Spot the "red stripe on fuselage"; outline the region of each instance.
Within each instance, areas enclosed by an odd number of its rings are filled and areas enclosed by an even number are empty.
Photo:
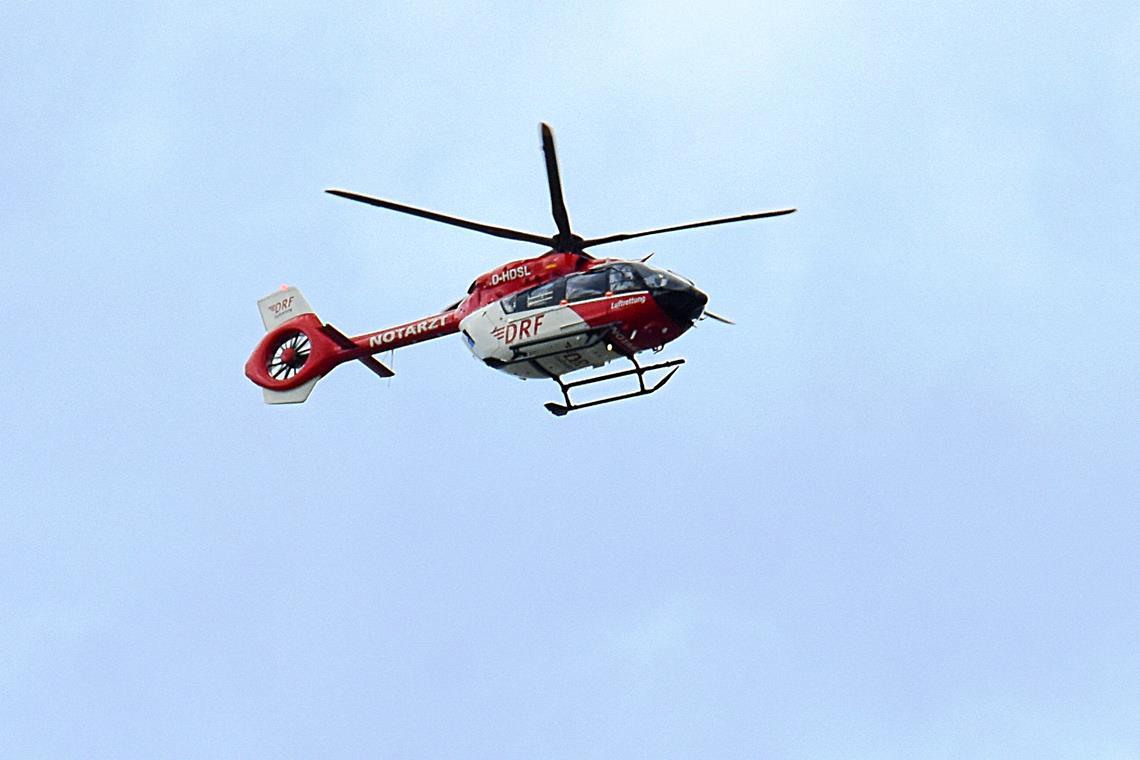
[[[679,324],[667,315],[657,304],[647,291],[609,295],[595,299],[567,304],[570,308],[592,327],[613,324],[637,351],[659,347],[677,338],[691,327],[691,323]]]

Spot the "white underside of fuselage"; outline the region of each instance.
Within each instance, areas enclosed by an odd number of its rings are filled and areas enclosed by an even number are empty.
[[[603,331],[591,326],[568,303],[513,313],[505,313],[500,302],[495,302],[470,314],[461,321],[459,326],[465,341],[475,356],[500,370],[522,378],[548,378],[591,367],[600,367],[622,355],[608,346]],[[614,298],[610,296],[593,300],[602,301]],[[584,300],[573,305],[591,303]]]

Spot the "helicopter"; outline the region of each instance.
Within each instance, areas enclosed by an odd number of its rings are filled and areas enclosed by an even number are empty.
[[[540,245],[549,249],[539,256],[511,261],[474,279],[465,295],[436,314],[351,338],[319,319],[297,287],[285,286],[257,302],[267,332],[245,363],[245,375],[261,389],[268,404],[304,403],[317,382],[342,362],[359,361],[383,379],[396,374],[375,355],[459,332],[473,355],[488,366],[523,379],[552,379],[561,389],[563,403],[549,402],[544,407],[555,415],[653,393],[670,380],[685,360],[679,357],[646,366],[637,360],[637,353],[660,350],[705,317],[731,324],[731,320],[707,310],[708,296],[682,275],[646,264],[649,256],[637,261],[596,257],[587,251],[606,244],[675,231],[791,214],[793,207],[586,239],[573,232],[563,195],[552,129],[542,122],[540,132],[555,232],[551,236],[494,226],[333,187],[327,194],[511,240]],[[636,390],[576,403],[570,397],[576,388],[632,376],[638,378]],[[565,376],[580,370],[597,369],[618,358],[631,362],[633,368],[569,380]],[[646,373],[668,370],[654,382],[647,382]]]

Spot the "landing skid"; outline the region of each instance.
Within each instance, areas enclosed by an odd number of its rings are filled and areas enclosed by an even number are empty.
[[[682,358],[673,359],[650,366],[642,367],[632,354],[627,357],[635,368],[566,383],[558,376],[543,369],[560,387],[566,404],[551,402],[545,403],[545,408],[556,416],[563,416],[572,411],[640,396],[652,394],[666,384],[686,360]],[[637,375],[640,390],[574,405],[570,398],[570,390],[583,386],[632,375]],[[673,367],[663,378],[653,385],[647,387],[644,373]],[[536,361],[533,366],[543,368]]]

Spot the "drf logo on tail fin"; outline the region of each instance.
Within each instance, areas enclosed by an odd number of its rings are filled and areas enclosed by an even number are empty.
[[[275,302],[268,304],[268,308],[275,316],[279,316],[283,312],[287,311],[292,308],[294,297],[295,296],[291,295],[287,297]]]
[[[510,322],[493,330],[492,334],[499,340],[508,345],[527,338],[536,337],[544,318],[546,314],[538,314],[533,316],[524,318]]]

